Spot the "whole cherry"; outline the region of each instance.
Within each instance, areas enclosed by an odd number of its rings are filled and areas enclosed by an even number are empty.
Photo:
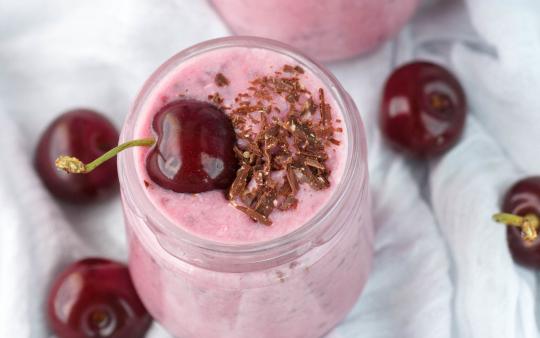
[[[56,169],[54,162],[57,157],[64,153],[70,153],[84,161],[88,161],[102,155],[109,149],[117,145],[119,136],[114,126],[102,115],[94,111],[85,109],[79,109],[66,112],[53,121],[41,136],[35,153],[34,164],[36,169],[44,184],[53,195],[61,199],[73,202],[87,202],[108,194],[114,190],[118,182],[116,162],[112,160],[88,175],[80,176],[70,175]]]
[[[503,213],[494,216],[495,220],[509,225],[507,229],[507,240],[510,251],[515,262],[527,267],[538,269],[540,268],[540,239],[538,236],[538,229],[540,225],[540,176],[532,176],[523,179],[517,182],[509,189],[504,198],[503,203]]]
[[[180,193],[197,193],[211,190],[224,189],[230,186],[235,178],[238,162],[234,150],[236,138],[233,126],[228,117],[214,105],[204,102],[192,100],[179,100],[168,104],[161,108],[155,116],[152,123],[153,130],[157,137],[157,144],[148,154],[146,166],[149,177],[160,186]]]
[[[420,156],[429,156],[438,155],[450,149],[459,139],[463,130],[466,114],[466,100],[464,92],[458,80],[446,69],[433,63],[422,61],[403,65],[394,71],[387,80],[384,88],[380,112],[380,122],[382,131],[387,140],[398,149]]]
[[[86,164],[76,158],[68,156],[60,156],[56,162],[57,167],[71,173],[89,173],[124,149],[135,146],[151,146],[146,159],[146,167],[149,177],[160,187],[180,193],[198,193],[213,190],[220,190],[228,188],[235,179],[238,163],[234,150],[236,136],[232,123],[225,113],[210,103],[193,100],[178,100],[167,104],[160,109],[152,119],[152,128],[157,140],[152,138],[130,141],[116,147],[90,163]]]
[[[140,300],[132,283],[127,267],[120,263],[100,258],[87,258],[74,263],[64,270],[54,282],[49,294],[47,307],[50,326],[59,338],[143,338],[151,323],[152,319]]]

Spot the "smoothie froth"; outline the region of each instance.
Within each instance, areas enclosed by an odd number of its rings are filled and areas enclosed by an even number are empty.
[[[329,199],[340,181],[345,165],[347,150],[347,143],[342,131],[334,135],[340,143],[327,149],[328,159],[326,163],[331,172],[329,177],[330,187],[324,190],[315,191],[307,184],[300,185],[297,208],[285,211],[274,211],[271,216],[273,223],[270,227],[255,222],[230,204],[223,191],[213,191],[197,194],[181,194],[163,188],[153,183],[146,172],[145,163],[148,150],[143,148],[137,150],[139,175],[141,184],[149,183],[146,191],[154,206],[181,228],[203,238],[225,243],[250,243],[270,240],[282,236],[299,228],[315,215]],[[235,99],[239,93],[246,93],[256,78],[272,75],[276,72],[282,72],[285,65],[296,66],[297,62],[291,58],[268,50],[253,48],[247,49],[238,47],[212,51],[181,64],[163,80],[147,99],[147,103],[135,125],[135,138],[152,137],[151,124],[152,118],[162,106],[172,101],[184,98],[207,101],[217,93],[223,100],[223,106],[236,106]],[[302,74],[297,74],[301,83],[310,93],[318,93],[319,88],[328,93],[326,101],[331,107],[334,123],[342,128],[342,116],[328,88],[309,70],[304,70]],[[284,114],[290,109],[289,103],[284,100],[276,100],[278,109]],[[217,74],[225,76],[229,83],[225,85],[215,82]],[[314,96],[314,102],[318,103],[319,98]]]

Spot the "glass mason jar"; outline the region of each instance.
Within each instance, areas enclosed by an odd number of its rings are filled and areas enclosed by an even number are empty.
[[[296,47],[318,60],[327,61],[348,58],[370,51],[394,35],[410,18],[414,13],[420,0],[401,0],[397,1],[383,0],[334,0],[330,1],[296,0],[211,0],[214,6],[234,33],[241,35],[254,35],[278,40]]]
[[[149,95],[163,79],[180,64],[209,51],[230,47],[253,47],[266,49],[291,57],[301,66],[312,71],[329,89],[343,115],[348,148],[343,177],[329,201],[313,218],[296,230],[284,236],[264,242],[236,245],[219,243],[190,234],[168,219],[153,206],[136,171],[137,159],[133,151],[126,151],[119,156],[119,173],[129,248],[129,266],[134,283],[142,300],[154,318],[178,338],[271,338],[320,337],[344,318],[356,301],[365,285],[372,261],[373,228],[370,210],[365,134],[360,116],[352,100],[335,78],[322,66],[280,43],[265,39],[245,37],[234,37],[208,41],[182,51],[163,64],[147,81],[135,101],[123,127],[121,141],[133,139],[135,123]]]

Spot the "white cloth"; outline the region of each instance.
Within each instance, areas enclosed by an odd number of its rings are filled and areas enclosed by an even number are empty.
[[[365,292],[347,319],[328,336],[332,338],[374,337],[379,338],[520,338],[539,337],[537,308],[537,275],[514,265],[507,250],[504,227],[492,223],[489,216],[498,209],[501,195],[512,182],[525,175],[540,173],[540,1],[536,0],[443,0],[429,1],[397,38],[365,57],[329,65],[359,106],[367,128],[371,182],[377,231],[375,265]],[[0,337],[34,338],[51,337],[45,321],[44,302],[52,277],[71,261],[91,254],[125,260],[127,256],[120,205],[117,198],[92,207],[74,207],[55,202],[42,187],[32,168],[33,151],[40,133],[58,113],[75,106],[89,106],[108,113],[118,127],[143,81],[159,64],[174,53],[197,42],[227,34],[226,28],[206,2],[197,0],[96,0],[89,2],[62,0],[5,0],[0,3],[0,218]],[[385,147],[376,123],[379,94],[383,81],[396,65],[414,58],[426,58],[443,63],[455,72],[466,89],[470,108],[465,135],[459,144],[442,158],[426,162],[409,159]],[[148,334],[148,338],[170,338],[157,323]]]

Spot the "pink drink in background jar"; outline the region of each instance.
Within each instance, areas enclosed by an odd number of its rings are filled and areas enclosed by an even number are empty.
[[[286,65],[303,69],[298,76],[307,90],[316,91],[320,88],[326,92],[326,101],[342,131],[336,138],[341,142],[329,150],[327,163],[331,171],[329,189],[315,191],[303,184],[298,194],[299,203],[296,209],[271,213],[273,224],[268,226],[257,223],[229,204],[223,191],[213,191],[197,194],[180,194],[161,188],[151,181],[145,169],[146,147],[120,154],[119,165],[123,205],[130,251],[129,266],[137,291],[153,317],[178,338],[281,338],[320,337],[342,320],[355,303],[365,285],[372,261],[373,228],[370,211],[365,135],[359,113],[351,99],[334,77],[321,66],[279,43],[264,39],[239,37],[208,41],[177,54],[163,65],[150,77],[137,98],[123,128],[122,141],[152,136],[150,125],[153,117],[164,104],[182,97],[209,102],[209,95],[220,94],[224,105],[233,105],[236,95],[246,92],[252,79],[272,75],[283,70]],[[230,82],[227,86],[218,86],[214,79],[219,72]],[[288,103],[282,102],[281,110],[286,109]]]
[[[235,33],[241,35],[250,35],[270,38],[284,42],[301,50],[318,60],[327,61],[348,58],[370,51],[394,35],[409,19],[414,13],[420,0],[328,0],[324,1],[312,0],[212,0],[214,6]]]

